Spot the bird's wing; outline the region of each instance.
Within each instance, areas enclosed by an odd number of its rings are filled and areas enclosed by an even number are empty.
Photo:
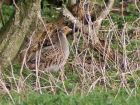
[[[52,47],[48,48],[49,47],[42,49],[41,57],[40,61],[45,63],[45,67],[50,67],[52,65],[56,65],[60,64],[63,60],[64,59],[63,54],[60,48],[59,48],[55,46],[56,47]]]
[[[44,68],[49,67],[54,64],[56,64],[56,65],[60,63],[61,63],[61,62],[63,59],[63,54],[60,48],[56,46],[52,47],[53,46],[48,46],[46,47],[41,49],[41,54],[39,63],[39,67],[40,69]],[[35,68],[36,56],[36,54],[33,54],[31,58],[28,62],[29,63],[27,64],[32,64],[30,68],[33,69],[31,68]],[[31,65],[27,65],[29,66]]]
[[[60,50],[61,49],[55,46],[51,46],[49,47],[43,48],[41,53],[43,58],[46,59],[53,59],[58,58],[56,57],[60,55],[62,51]]]
[[[40,58],[41,56],[41,61],[46,61],[46,59],[51,59],[58,56],[59,55],[61,50],[57,47],[55,46],[48,46],[41,49],[41,54]],[[36,58],[36,53],[34,53],[36,52],[32,53],[28,56],[28,60],[26,61],[35,62]],[[39,49],[38,51],[40,52]],[[39,53],[38,52],[38,54],[39,54]]]

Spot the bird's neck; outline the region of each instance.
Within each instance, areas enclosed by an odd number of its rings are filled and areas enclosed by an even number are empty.
[[[67,52],[68,54],[69,48],[68,41],[66,37],[67,36],[61,33],[61,35],[59,35],[59,40],[60,44],[59,44],[62,49],[66,55]]]

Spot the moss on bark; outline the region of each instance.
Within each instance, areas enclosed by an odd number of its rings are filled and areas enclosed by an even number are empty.
[[[38,24],[39,26],[37,19],[38,21],[38,14],[40,14],[40,9],[41,11],[40,4],[41,0],[25,0],[24,2],[20,2],[20,4],[16,5],[19,7],[15,9],[17,10],[16,11],[14,17],[6,28],[2,33],[1,31],[0,40],[0,64],[1,68],[7,67],[10,63],[16,56],[19,51],[19,50],[21,46],[24,41],[26,35],[30,35],[35,31],[36,31]]]

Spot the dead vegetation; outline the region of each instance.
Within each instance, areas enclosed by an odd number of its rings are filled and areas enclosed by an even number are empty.
[[[43,21],[42,22],[44,28],[42,32],[36,33],[32,33],[32,36],[27,39],[26,45],[21,55],[22,65],[20,71],[20,75],[15,77],[12,64],[11,65],[10,77],[6,77],[10,83],[10,88],[16,88],[16,92],[26,91],[30,88],[40,92],[41,94],[45,90],[55,94],[60,90],[68,94],[79,92],[84,93],[88,93],[92,91],[97,86],[102,86],[106,89],[116,89],[125,88],[128,93],[131,93],[131,89],[135,89],[138,88],[139,81],[140,77],[136,76],[140,69],[140,49],[138,45],[135,49],[128,51],[129,43],[134,40],[139,40],[140,36],[140,26],[139,28],[140,19],[138,18],[131,26],[133,35],[129,35],[129,31],[130,25],[125,23],[120,30],[113,21],[110,15],[110,11],[114,11],[113,7],[114,3],[114,0],[108,0],[107,4],[104,1],[104,7],[101,12],[98,16],[94,16],[98,10],[94,11],[95,5],[90,1],[82,1],[73,6],[73,10],[69,10],[64,4],[62,10],[64,19],[58,24],[61,24],[66,25],[64,21],[67,20],[69,26],[73,28],[73,32],[69,35],[68,40],[69,38],[70,44],[71,54],[67,63],[65,66],[65,70],[58,73],[57,74],[53,73],[41,73],[37,69],[35,73],[23,68],[26,67],[26,63],[32,54],[34,53],[43,46],[47,45],[48,40],[53,40],[53,32],[59,27],[51,23],[47,24]],[[9,92],[1,79],[1,84],[6,93],[11,97]],[[104,20],[109,20],[109,25],[104,27],[102,24]],[[66,81],[75,85],[71,88]],[[28,81],[33,77],[30,85],[28,85]],[[24,72],[28,72],[26,76],[23,75]],[[139,25],[134,26],[135,23]],[[68,81],[70,77],[71,81]],[[69,25],[71,23],[73,25]]]

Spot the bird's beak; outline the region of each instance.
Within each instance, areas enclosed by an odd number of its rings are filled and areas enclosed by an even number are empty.
[[[68,33],[72,31],[72,29],[70,27],[68,30]]]
[[[69,34],[72,30],[72,29],[68,27],[65,33],[65,35]]]

